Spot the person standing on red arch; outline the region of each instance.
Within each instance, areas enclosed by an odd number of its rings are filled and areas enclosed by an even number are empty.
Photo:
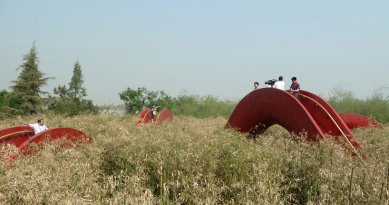
[[[297,79],[296,77],[292,77],[291,79],[292,83],[290,87],[291,94],[297,98],[298,96],[299,91],[300,93],[300,86],[298,82],[297,83]]]
[[[285,82],[283,80],[283,76],[279,76],[278,81],[277,80],[274,84],[274,88],[280,89],[281,90],[285,90]]]
[[[158,111],[156,110],[160,107],[159,106],[153,105],[153,106],[150,112],[151,119],[152,123],[155,123],[157,119],[156,119]]]
[[[259,82],[254,82],[254,90],[260,89],[259,88]]]

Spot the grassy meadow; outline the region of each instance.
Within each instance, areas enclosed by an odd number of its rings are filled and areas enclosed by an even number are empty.
[[[365,160],[354,159],[336,143],[329,139],[317,144],[311,144],[290,136],[285,129],[275,126],[256,139],[249,139],[233,131],[224,129],[227,118],[222,117],[210,118],[176,117],[173,123],[167,123],[157,126],[134,127],[137,117],[128,115],[120,116],[112,115],[80,116],[65,118],[60,116],[49,115],[44,116],[49,127],[71,127],[79,129],[93,137],[93,143],[70,149],[59,149],[58,144],[46,144],[35,156],[22,156],[12,162],[0,161],[0,204],[389,204],[389,134],[388,125],[384,130],[370,129],[353,130],[368,154]],[[16,119],[0,120],[0,127],[10,127],[18,124]],[[16,147],[4,146],[0,149],[2,157],[13,151]],[[26,117],[25,121],[34,121],[35,117]]]

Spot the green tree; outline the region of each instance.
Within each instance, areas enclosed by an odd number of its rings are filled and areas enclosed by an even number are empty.
[[[18,80],[10,81],[15,85],[11,86],[12,92],[11,91],[12,99],[16,99],[14,106],[14,108],[20,110],[21,113],[28,114],[34,114],[41,110],[42,100],[41,95],[46,93],[41,90],[42,86],[46,85],[49,77],[45,77],[45,74],[40,71],[38,67],[38,59],[35,44],[33,46],[27,54],[23,57],[24,63],[19,66],[18,70],[21,69],[21,72],[17,79]]]
[[[87,96],[86,91],[86,90],[83,86],[84,80],[83,82],[83,77],[81,69],[81,66],[77,60],[75,64],[74,63],[73,75],[69,84],[68,95],[71,98],[76,98],[81,99],[86,96]]]
[[[126,90],[120,93],[119,92],[120,99],[124,101],[126,109],[128,113],[135,113],[138,111],[139,111],[145,106],[146,96],[147,89],[144,87],[140,87],[136,89],[136,90],[129,87]]]
[[[2,90],[1,92],[0,90],[0,108],[3,106],[6,96],[8,93],[6,90]]]
[[[77,60],[75,64],[74,63],[73,75],[69,84],[69,88],[66,87],[66,85],[60,85],[53,90],[55,95],[59,95],[57,97],[49,96],[48,103],[49,110],[53,111],[60,114],[66,114],[71,116],[76,115],[83,113],[90,113],[94,114],[98,112],[97,106],[95,106],[91,100],[84,99],[87,95],[86,90],[83,86],[84,80],[83,82],[83,77],[80,63]]]
[[[153,105],[157,105],[161,107],[167,107],[171,108],[171,106],[173,103],[173,98],[166,94],[165,92],[161,91],[149,91],[144,87],[140,87],[136,89],[133,89],[128,87],[127,89],[120,93],[119,92],[120,99],[124,101],[126,109],[128,113],[136,113],[140,111],[143,107],[150,107]]]

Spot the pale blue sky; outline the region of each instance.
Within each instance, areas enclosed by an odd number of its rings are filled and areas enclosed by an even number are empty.
[[[198,95],[213,95],[222,99],[240,99],[252,90],[252,82],[259,81],[263,87],[264,81],[283,75],[288,87],[292,76],[296,76],[302,88],[326,97],[334,87],[340,86],[355,93],[357,97],[366,98],[381,86],[389,86],[389,0],[383,0],[262,0],[243,1],[222,0],[206,1],[202,0],[190,1],[181,0],[141,1],[56,0],[0,0],[0,90],[9,88],[11,80],[15,80],[20,73],[15,70],[22,62],[23,55],[27,53],[35,40],[40,61],[40,70],[48,76],[55,77],[43,90],[51,92],[55,86],[69,83],[72,73],[74,63],[78,59],[81,65],[89,98],[100,104],[121,104],[118,93],[129,87],[135,88],[144,86],[151,90],[163,90],[173,96],[183,93]]]

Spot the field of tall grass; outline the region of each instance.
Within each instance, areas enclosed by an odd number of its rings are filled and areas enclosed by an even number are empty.
[[[44,116],[49,127],[72,127],[82,130],[94,139],[93,143],[69,149],[60,149],[58,144],[45,144],[39,153],[33,156],[22,156],[12,162],[0,161],[0,204],[389,204],[389,125],[384,130],[372,129],[359,129],[353,131],[363,145],[364,151],[369,154],[363,161],[352,157],[335,142],[329,139],[316,144],[311,144],[292,136],[283,128],[275,126],[253,140],[233,131],[224,129],[227,118],[222,117],[210,118],[176,117],[173,123],[167,123],[155,126],[134,127],[136,117],[127,115],[121,116],[111,115],[79,116],[66,118],[59,116]],[[16,119],[0,120],[0,127],[10,127],[18,124]],[[3,157],[16,148],[9,146],[3,146],[0,153]],[[25,121],[35,121],[34,117],[26,117]]]

